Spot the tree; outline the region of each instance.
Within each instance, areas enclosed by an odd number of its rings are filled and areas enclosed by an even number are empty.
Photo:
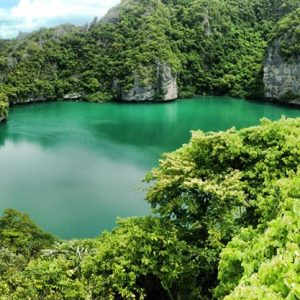
[[[193,293],[197,290],[193,283],[196,275],[199,262],[199,254],[197,249],[183,241],[177,240],[176,230],[170,226],[161,223],[160,219],[156,218],[147,217],[145,218],[133,218],[126,220],[119,220],[117,228],[111,233],[105,233],[100,237],[98,246],[93,253],[87,257],[83,264],[83,272],[86,279],[89,283],[93,298],[120,299],[183,299],[187,297],[193,300]]]
[[[213,133],[194,132],[190,143],[172,153],[165,155],[158,168],[154,169],[145,179],[153,183],[148,192],[147,198],[156,213],[160,214],[163,220],[170,222],[178,229],[181,238],[197,246],[203,251],[205,271],[200,272],[198,280],[201,287],[207,288],[205,293],[209,294],[212,287],[217,284],[216,277],[220,251],[243,227],[254,226],[266,227],[269,221],[277,217],[279,210],[280,198],[270,197],[275,193],[274,186],[278,179],[294,175],[300,163],[300,119],[283,119],[276,122],[263,120],[261,126],[241,130],[231,129],[225,132]]]
[[[17,254],[21,254],[27,257],[36,256],[42,249],[47,248],[53,245],[55,241],[55,237],[48,233],[46,233],[37,226],[34,222],[30,220],[29,216],[16,211],[12,209],[6,209],[3,215],[0,219],[0,235],[1,247],[7,248]]]
[[[299,204],[300,196],[300,175],[292,179],[282,179],[277,184],[277,193],[272,196],[274,202],[279,202],[275,197],[280,198],[280,211],[277,217],[268,224],[267,228],[261,227],[254,229],[250,228],[244,229],[235,237],[232,240],[222,252],[219,267],[219,276],[220,283],[216,291],[216,296],[220,299],[232,300],[235,299],[300,299],[300,293],[300,208]]]
[[[0,92],[0,121],[2,118],[6,118],[8,114],[8,98],[5,93]]]

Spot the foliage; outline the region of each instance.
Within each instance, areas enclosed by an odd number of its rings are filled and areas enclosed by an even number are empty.
[[[0,250],[0,268],[3,277],[0,286],[1,295],[7,295],[8,299],[118,299],[143,299],[147,296],[159,299],[176,299],[180,297],[192,296],[195,288],[193,284],[194,278],[198,270],[198,249],[178,240],[175,229],[170,226],[163,226],[159,219],[149,217],[144,219],[134,218],[126,220],[119,220],[119,226],[111,233],[104,233],[99,239],[61,242],[53,245],[51,249],[40,252],[38,256],[24,262],[24,256],[14,254],[7,248]]]
[[[155,217],[131,218],[118,221],[118,226],[111,232],[105,232],[98,238],[87,240],[61,241],[42,231],[24,214],[8,209],[0,219],[0,300],[37,299],[158,299],[166,300],[181,299],[282,299],[299,299],[299,264],[300,240],[299,231],[300,169],[300,119],[282,119],[276,122],[263,120],[261,126],[240,130],[232,129],[225,132],[211,133],[194,132],[190,143],[175,152],[166,155],[160,162],[160,166],[147,176],[147,181],[154,181],[149,190],[147,198],[154,208]]]
[[[87,240],[71,241],[56,243],[52,249],[42,251],[38,257],[29,261],[23,271],[16,274],[10,278],[7,291],[5,295],[10,299],[16,300],[21,299],[47,299],[51,300],[73,299],[89,299],[89,292],[87,287],[87,283],[82,276],[81,269],[82,262],[85,257],[92,250],[97,241]]]
[[[87,100],[90,102],[105,102],[109,101],[113,98],[112,94],[111,94],[107,92],[99,92],[92,94],[88,96],[87,95]]]
[[[31,221],[28,215],[20,213],[11,209],[6,209],[0,221],[0,295],[1,295],[0,299],[12,299],[7,297],[20,283],[19,278],[27,264],[32,259],[36,259],[41,253],[42,249],[53,246],[56,238],[51,235],[44,232],[35,224]]]
[[[277,217],[269,223],[267,229],[260,227],[256,230],[251,228],[245,229],[230,242],[222,252],[219,267],[219,274],[220,284],[216,292],[220,299],[225,295],[233,291],[226,299],[300,299],[300,222],[299,224],[300,216],[300,177],[299,175],[294,179],[288,179],[282,180],[277,184],[278,190],[276,197],[280,198],[280,212]]]
[[[282,55],[287,59],[295,58],[299,55],[300,51],[300,8],[295,11],[284,18],[279,22],[278,27],[275,33],[275,38],[280,40],[280,50]]]
[[[158,64],[166,63],[177,76],[181,98],[204,94],[226,94],[243,97],[260,97],[262,93],[262,64],[266,48],[276,24],[280,21],[276,32],[289,35],[290,39],[282,44],[282,50],[287,56],[298,53],[298,26],[294,26],[299,20],[298,13],[285,17],[289,13],[295,11],[299,4],[299,0],[257,0],[253,1],[237,0],[145,0],[141,1],[125,0],[100,21],[96,19],[88,25],[81,27],[62,25],[55,28],[41,30],[10,41],[0,41],[0,77],[1,89],[13,104],[30,99],[36,101],[43,99],[58,99],[70,94],[81,94],[82,98],[91,101],[107,101],[121,99],[123,93],[132,88],[135,73],[145,87],[156,82]],[[0,111],[3,115],[3,104],[0,104]]]
[[[28,215],[20,213],[16,211],[11,209],[6,209],[0,221],[0,233],[1,247],[9,249],[18,254],[26,255],[24,256],[29,257],[36,255],[42,249],[46,247],[50,247],[54,243],[55,239],[53,236],[43,231],[34,223],[30,219]]]
[[[0,121],[3,117],[3,119],[7,117],[8,113],[8,98],[6,94],[0,92]]]
[[[112,232],[103,234],[99,241],[100,245],[92,255],[86,259],[83,268],[85,276],[91,286],[92,296],[98,299],[106,298],[109,299],[144,299],[146,295],[151,299],[177,299],[191,296],[191,290],[197,270],[199,261],[197,248],[190,246],[185,242],[177,239],[176,231],[172,227],[163,225],[159,219],[147,217],[143,219],[135,218],[119,221],[119,227]]]
[[[264,119],[261,126],[238,131],[234,129],[225,132],[204,134],[202,131],[194,132],[191,142],[175,152],[167,155],[160,162],[159,168],[153,170],[146,178],[148,182],[154,182],[148,192],[147,198],[153,208],[155,213],[159,213],[162,219],[171,222],[178,228],[181,238],[196,245],[203,251],[204,255],[203,271],[199,274],[199,285],[203,287],[216,285],[216,269],[221,249],[237,234],[242,227],[253,226],[255,229],[258,225],[263,228],[267,226],[268,222],[276,217],[279,210],[280,199],[272,196],[278,192],[274,186],[278,179],[293,176],[299,166],[300,142],[299,138],[300,128],[299,119],[284,119],[273,123]]]

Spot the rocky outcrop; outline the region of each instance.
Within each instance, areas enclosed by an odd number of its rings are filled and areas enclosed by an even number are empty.
[[[43,102],[49,100],[44,98],[38,97],[27,97],[29,98],[25,98],[21,99],[19,98],[15,100],[10,100],[10,103],[11,105],[26,104],[39,102]]]
[[[108,11],[98,22],[103,24],[108,23],[115,24],[119,21],[122,10],[128,10],[129,8],[134,6],[134,1],[128,0],[122,0],[121,3],[115,6],[108,10]]]
[[[263,79],[265,88],[264,89],[264,98],[270,99],[283,100],[289,102],[300,102],[300,55],[287,59],[282,56],[280,52],[280,44],[283,38],[279,38],[272,43],[269,47],[267,52],[267,56],[264,62],[264,77]]]
[[[122,92],[122,100],[125,101],[168,101],[176,99],[178,96],[177,78],[172,72],[171,68],[167,64],[163,63],[157,63],[156,70],[156,77],[153,84],[143,85],[137,73],[134,73],[134,85],[131,90]]]
[[[10,100],[10,104],[12,105],[25,104],[33,103],[50,101],[57,100],[57,98],[51,98],[43,96],[30,96],[32,97],[24,98],[19,98],[14,100]],[[74,92],[74,93],[67,94],[62,97],[65,100],[80,100],[84,98],[84,96],[83,94]]]
[[[71,94],[64,95],[63,98],[65,100],[77,100],[82,99],[83,95],[80,93],[69,93]]]
[[[8,100],[5,94],[1,93],[0,94],[0,122],[4,121],[7,118],[9,105],[8,102]]]

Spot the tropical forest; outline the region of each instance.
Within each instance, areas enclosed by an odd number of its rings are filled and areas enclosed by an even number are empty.
[[[130,0],[112,1],[20,0],[4,1],[0,6],[0,300],[278,300],[300,300],[300,0]]]

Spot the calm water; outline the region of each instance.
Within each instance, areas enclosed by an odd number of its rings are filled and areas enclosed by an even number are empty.
[[[148,204],[143,200],[145,187],[141,182],[146,172],[156,165],[160,155],[164,152],[174,150],[189,140],[190,130],[201,129],[205,131],[225,130],[233,126],[239,128],[257,124],[262,116],[277,120],[283,115],[291,117],[300,117],[300,109],[286,107],[221,97],[204,97],[196,99],[186,100],[164,104],[93,104],[77,102],[58,102],[14,107],[6,124],[0,125],[0,212],[9,207],[28,213],[43,228],[64,238],[97,236],[103,229],[111,229],[115,224],[115,217],[142,216],[151,212]]]

